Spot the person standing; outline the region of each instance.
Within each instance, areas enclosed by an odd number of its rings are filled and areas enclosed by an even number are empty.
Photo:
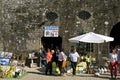
[[[86,57],[87,68],[87,72],[89,75],[90,63],[90,56],[88,55],[87,59]]]
[[[48,47],[48,50],[46,56],[46,61],[47,63],[45,73],[47,76],[48,70],[51,76],[52,72],[52,54],[50,49]]]
[[[41,64],[42,62],[42,67],[45,67],[46,65],[46,52],[45,48],[42,48],[42,52],[41,57],[42,57]]]
[[[58,65],[58,56],[60,52],[60,50],[58,46],[57,45],[55,50],[56,58],[56,65]]]
[[[57,56],[54,50],[51,50],[52,54],[52,62],[55,62],[57,66]]]
[[[118,48],[117,54],[118,56],[118,70],[120,74],[120,47],[118,45],[117,49]]]
[[[112,79],[114,74],[115,78],[117,78],[118,66],[118,60],[117,49],[115,48],[116,49],[112,49],[112,51],[109,55],[110,59],[110,71],[111,77]],[[113,73],[113,71],[114,71],[114,72]]]
[[[70,60],[71,62],[71,66],[73,70],[72,74],[75,75],[76,75],[76,66],[78,61],[79,63],[79,57],[80,57],[77,51],[75,50],[77,49],[73,49],[73,50],[69,55]]]
[[[58,55],[58,66],[60,71],[60,75],[63,75],[64,73],[63,69],[62,68],[62,64],[65,59],[64,49],[61,49]]]

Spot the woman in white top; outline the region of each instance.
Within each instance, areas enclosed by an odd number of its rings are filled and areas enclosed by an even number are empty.
[[[62,48],[58,55],[58,66],[60,71],[60,75],[62,75],[63,72],[64,74],[64,70],[62,70],[62,65],[63,61],[67,60],[66,59],[66,56],[64,52],[64,48],[63,50]]]
[[[114,73],[115,79],[117,77],[118,69],[118,60],[117,55],[118,57],[117,53],[117,49],[112,49],[112,51],[109,55],[110,59],[110,68],[111,78],[113,78],[113,70],[114,68]]]
[[[71,74],[76,75],[76,67],[77,63],[79,60],[79,55],[77,51],[75,50],[77,49],[73,49],[73,50],[69,55],[71,63],[71,66],[73,70],[73,73]]]

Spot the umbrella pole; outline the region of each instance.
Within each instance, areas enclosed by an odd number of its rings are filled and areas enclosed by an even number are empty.
[[[99,42],[98,45],[98,57],[97,55],[98,59],[98,66],[100,66],[100,57],[99,46]]]
[[[90,45],[90,66],[92,64],[91,59],[91,42]]]

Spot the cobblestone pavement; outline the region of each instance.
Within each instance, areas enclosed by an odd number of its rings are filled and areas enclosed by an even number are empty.
[[[26,69],[28,73],[27,75],[20,79],[12,79],[15,80],[114,80],[116,79],[110,79],[110,74],[104,74],[99,77],[96,77],[92,74],[78,74],[75,76],[70,75],[72,74],[67,74],[67,76],[63,76],[51,75],[43,75],[45,74],[41,71],[44,71],[44,69],[39,70],[41,69],[39,68],[27,68],[26,66]],[[1,80],[12,80],[10,79],[0,79]],[[120,76],[119,74],[118,78],[119,77],[117,80],[120,80]]]

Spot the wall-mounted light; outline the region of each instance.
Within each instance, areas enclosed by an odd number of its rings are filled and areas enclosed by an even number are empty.
[[[105,26],[105,35],[109,35],[107,34],[108,32],[107,28],[109,23],[108,21],[107,21],[104,22]]]

